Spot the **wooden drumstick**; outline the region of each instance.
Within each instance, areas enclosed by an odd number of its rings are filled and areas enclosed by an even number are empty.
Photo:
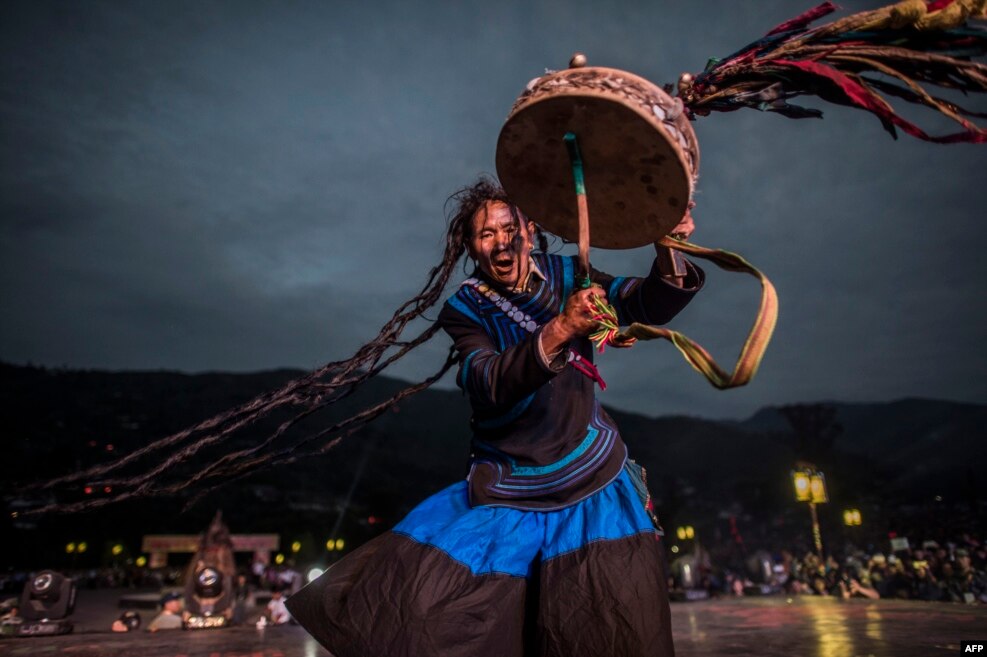
[[[576,194],[578,219],[579,225],[578,252],[580,271],[577,281],[581,288],[587,288],[591,286],[589,258],[590,238],[588,207],[585,186],[583,164],[576,135],[569,131],[564,137],[572,168]]]

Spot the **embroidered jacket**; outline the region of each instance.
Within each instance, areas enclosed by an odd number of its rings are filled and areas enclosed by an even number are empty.
[[[596,399],[593,381],[567,363],[568,349],[548,363],[540,347],[541,327],[561,312],[575,285],[575,258],[535,253],[531,257],[540,276],[533,276],[525,292],[509,292],[477,272],[472,284],[464,284],[445,303],[438,320],[454,341],[460,360],[456,383],[468,394],[473,411],[469,487],[471,504],[501,506],[534,510],[556,509],[578,502],[606,486],[622,469],[627,453],[616,426]],[[683,308],[703,285],[703,271],[687,262],[689,274],[682,289],[661,279],[656,262],[647,278],[614,277],[594,270],[590,278],[605,289],[622,325],[634,322],[665,324]],[[571,341],[569,349],[592,363],[593,351],[589,339]]]

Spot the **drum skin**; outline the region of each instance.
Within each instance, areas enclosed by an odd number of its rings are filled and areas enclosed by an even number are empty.
[[[578,217],[572,168],[563,139],[567,132],[575,133],[582,153],[592,246],[613,249],[628,249],[649,244],[668,234],[687,212],[700,162],[697,140],[680,102],[652,83],[629,72],[603,67],[582,67],[551,73],[533,80],[517,100],[498,138],[496,161],[498,176],[509,197],[526,215],[548,231],[573,242],[578,240]]]

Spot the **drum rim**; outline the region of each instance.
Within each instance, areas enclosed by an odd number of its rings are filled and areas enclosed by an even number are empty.
[[[544,102],[557,99],[561,96],[572,98],[587,98],[606,101],[632,111],[660,134],[662,139],[671,145],[681,169],[685,174],[688,196],[682,210],[683,217],[694,194],[699,164],[698,139],[687,118],[682,115],[672,120],[676,129],[685,132],[695,154],[695,171],[689,163],[684,149],[662,124],[666,122],[661,120],[638,102],[627,102],[615,97],[617,92],[609,93],[600,89],[564,87],[530,98],[534,91],[553,77],[565,72],[584,71],[624,77],[657,91],[669,99],[674,98],[659,87],[641,76],[619,69],[607,67],[583,67],[550,73],[535,79],[528,87],[531,91],[517,99],[502,127],[497,142],[495,159],[500,179],[504,182],[503,169],[500,164],[505,149],[504,138],[508,127],[523,112]],[[638,239],[621,241],[619,245],[595,243],[591,229],[591,243],[594,247],[620,250],[636,248],[650,244],[662,236],[649,234]],[[574,241],[567,236],[562,238]],[[518,202],[512,197],[512,202]],[[519,205],[522,211],[527,212]]]

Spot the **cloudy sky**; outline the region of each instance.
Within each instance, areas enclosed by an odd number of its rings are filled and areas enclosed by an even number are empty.
[[[811,4],[782,1],[600,2],[5,2],[0,16],[0,361],[86,368],[249,371],[284,366],[311,368],[349,355],[419,288],[440,255],[445,198],[481,173],[493,173],[495,139],[512,103],[529,79],[566,63],[576,49],[586,52],[592,64],[628,69],[661,84],[735,50]],[[696,374],[667,343],[646,344],[601,358],[609,405],[649,413],[742,418],[763,405],[823,399],[871,401],[916,396],[987,402],[985,297],[987,230],[983,206],[987,147],[930,145],[903,137],[895,143],[870,115],[832,106],[823,121],[795,121],[750,110],[700,119],[695,125],[703,151],[694,242],[738,251],[770,275],[781,296],[781,314],[774,340],[756,380],[744,389],[718,393]],[[706,289],[672,325],[700,341],[725,365],[735,358],[756,308],[759,288],[749,277],[710,271]],[[594,265],[616,274],[645,273],[652,254],[643,250],[593,252]],[[401,363],[394,375],[419,378],[438,366],[447,346],[444,336]],[[843,3],[848,12],[877,5],[855,1]]]

